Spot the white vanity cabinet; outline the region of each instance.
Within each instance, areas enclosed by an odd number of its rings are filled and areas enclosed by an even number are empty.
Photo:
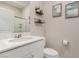
[[[45,43],[45,41],[43,40],[38,40],[40,41],[35,41],[31,43],[26,44],[15,48],[13,49],[8,50],[4,52],[0,53],[0,58],[42,58],[43,56],[43,51]]]
[[[33,51],[27,55],[27,53],[24,57],[23,55],[23,58],[42,58],[43,57],[43,53],[42,49],[38,48],[36,49],[34,50],[36,51]]]

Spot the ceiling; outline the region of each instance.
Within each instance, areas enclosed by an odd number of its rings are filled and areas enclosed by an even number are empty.
[[[29,5],[30,3],[30,1],[4,1],[4,3],[6,3],[18,8],[23,8]]]

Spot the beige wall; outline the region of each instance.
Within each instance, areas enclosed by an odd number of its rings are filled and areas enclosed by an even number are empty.
[[[30,32],[30,26],[29,22],[30,12],[30,3],[29,5],[22,9],[22,17],[24,17],[25,18],[27,23],[26,24],[27,28],[27,32]]]
[[[45,6],[44,11],[44,19],[46,20],[45,27],[46,31],[47,45],[49,47],[55,49],[59,52],[62,57],[79,57],[79,46],[78,48],[79,42],[79,17],[75,18],[67,19],[65,19],[65,4],[70,3],[66,1],[64,2],[45,2],[45,4],[44,8]],[[58,3],[62,3],[62,16],[60,17],[53,18],[52,15],[52,5],[57,4]],[[62,44],[61,41],[64,40],[68,40],[70,42],[70,46],[65,48]]]
[[[14,15],[21,16],[21,10],[15,7],[5,3],[1,2],[0,3],[0,9],[3,9],[8,11],[14,14]]]
[[[29,5],[22,9],[22,16],[26,18],[27,20],[29,18],[30,14],[30,3]]]
[[[30,11],[31,9],[30,14],[30,30],[33,35],[42,36],[44,35],[44,25],[42,24],[35,24],[34,22],[34,18],[42,19],[43,17],[44,16],[36,15],[35,12],[35,7],[40,6],[42,10],[43,8],[43,3],[39,1],[40,2],[35,1],[33,2],[31,2],[31,4],[30,9],[31,7]]]

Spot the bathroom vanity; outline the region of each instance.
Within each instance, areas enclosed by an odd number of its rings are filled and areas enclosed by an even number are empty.
[[[20,38],[22,39],[12,39],[2,40],[0,41],[1,42],[2,42],[3,42],[2,45],[4,46],[1,46],[1,44],[0,42],[0,48],[0,58],[42,58],[43,56],[43,51],[45,44],[45,38],[43,37],[38,37],[32,36],[32,38],[28,39],[26,36],[26,39]],[[5,45],[3,45],[3,44],[4,44]]]

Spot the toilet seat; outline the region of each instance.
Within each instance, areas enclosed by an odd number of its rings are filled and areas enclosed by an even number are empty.
[[[45,48],[44,51],[44,55],[46,55],[50,57],[57,57],[58,56],[58,52],[56,50],[49,48]]]

